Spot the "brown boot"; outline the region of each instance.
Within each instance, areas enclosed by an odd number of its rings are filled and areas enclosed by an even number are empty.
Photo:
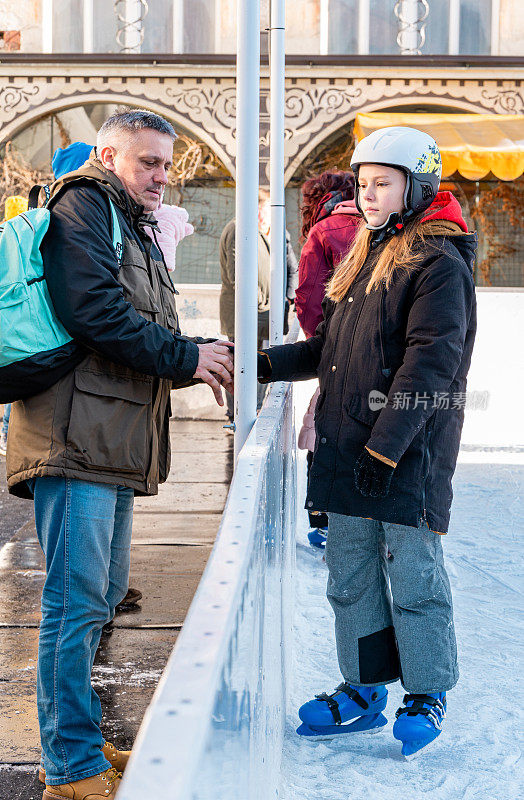
[[[131,751],[118,751],[113,744],[106,741],[102,748],[102,752],[105,757],[117,771],[123,773],[127,764],[127,762],[131,754]],[[41,783],[45,784],[46,774],[44,769],[40,766],[38,773],[38,778]]]
[[[91,777],[65,784],[54,786],[46,786],[41,800],[114,800],[117,791],[121,781],[121,773],[117,772],[114,768],[110,769]]]
[[[120,751],[110,742],[106,741],[102,749],[102,752],[105,757],[119,773],[123,773],[125,769],[132,751]]]
[[[142,598],[142,593],[138,590],[134,588],[129,587],[126,596],[117,604],[116,609],[118,612],[127,610],[131,607],[136,606]]]

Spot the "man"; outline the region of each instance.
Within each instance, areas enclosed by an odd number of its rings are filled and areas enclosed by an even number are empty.
[[[133,495],[154,495],[168,474],[170,461],[169,430],[170,390],[201,380],[209,385],[222,406],[221,384],[231,389],[232,362],[226,345],[180,336],[175,301],[175,291],[158,249],[143,228],[156,226],[152,215],[166,184],[176,135],[171,125],[159,116],[143,110],[113,114],[98,131],[97,146],[86,165],[51,185],[51,221],[42,249],[46,281],[57,315],[86,354],[80,365],[51,388],[23,402],[14,403],[7,466],[9,491],[23,497],[34,496],[36,528],[46,559],[47,575],[43,591],[37,678],[37,697],[46,787],[43,798],[114,798],[129,753],[117,751],[102,737],[100,700],[91,686],[90,675],[102,628],[128,590]],[[120,257],[114,248],[111,201],[116,212],[124,246]]]
[[[269,339],[269,321],[271,266],[269,241],[271,213],[270,196],[267,190],[259,189],[258,219],[258,337],[257,346],[260,350]],[[229,340],[234,341],[235,321],[235,236],[236,226],[234,218],[223,229],[219,244],[219,255],[221,275],[220,316],[221,333],[227,336]],[[287,333],[287,316],[290,304],[294,302],[298,280],[298,263],[290,241],[290,235],[286,230],[286,264],[285,285],[286,307],[283,333]],[[233,395],[226,390],[227,416],[232,421],[234,416]],[[261,408],[267,387],[257,383],[257,411]]]

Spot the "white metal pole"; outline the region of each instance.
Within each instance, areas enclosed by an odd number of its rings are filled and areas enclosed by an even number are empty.
[[[358,21],[358,54],[363,55],[368,55],[370,47],[370,0],[359,0]]]
[[[320,55],[326,55],[329,51],[329,6],[330,0],[320,0],[320,44],[319,51]]]
[[[126,0],[124,13],[126,21],[124,31],[124,39],[126,51],[130,53],[141,53],[142,34],[141,30],[142,24],[142,18],[143,6],[140,0]]]
[[[499,55],[500,51],[500,15],[501,11],[500,6],[500,0],[492,0],[491,19],[491,55]]]
[[[271,275],[270,300],[270,345],[277,345],[283,342],[284,304],[285,300],[284,290],[287,285],[286,247],[285,238],[285,208],[284,163],[285,95],[285,0],[271,0],[270,45],[270,192],[271,214],[270,243]]]
[[[42,51],[45,53],[53,53],[53,0],[42,0]]]
[[[222,52],[222,30],[221,7],[220,0],[214,0],[213,9],[214,39],[213,37],[214,45],[214,52],[217,54]]]
[[[256,417],[256,368],[258,273],[258,200],[259,154],[260,56],[260,0],[237,0],[237,68],[236,72],[237,124],[235,281],[235,460],[248,436]]]
[[[459,54],[460,40],[460,0],[450,0],[449,5],[449,54],[454,55]]]
[[[419,38],[418,24],[419,14],[419,4],[418,0],[401,0],[399,8],[399,13],[400,31],[397,40],[400,45],[402,54],[409,55],[418,54]]]
[[[173,0],[173,16],[172,20],[173,34],[173,54],[184,53],[184,0]]]
[[[94,53],[94,28],[93,24],[94,8],[93,0],[84,0],[83,5],[83,53]]]

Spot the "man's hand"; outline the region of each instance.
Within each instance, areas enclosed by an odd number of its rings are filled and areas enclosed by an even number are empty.
[[[234,366],[230,349],[234,344],[226,341],[217,341],[212,343],[197,345],[199,350],[199,359],[197,368],[193,377],[207,383],[211,388],[219,405],[223,406],[224,402],[221,390],[221,386],[231,393],[233,393],[233,384]]]

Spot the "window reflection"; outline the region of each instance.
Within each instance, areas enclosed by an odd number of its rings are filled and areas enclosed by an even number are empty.
[[[489,54],[491,47],[491,24],[492,4],[491,0],[461,0],[460,25],[460,52],[470,54]]]
[[[359,5],[358,0],[331,0],[329,4],[328,13],[328,53],[350,54],[358,52],[358,35]]]
[[[394,13],[394,3],[389,0],[371,0],[370,5],[370,45],[369,50],[370,54],[392,54],[399,53],[399,47],[397,43],[398,27],[398,20]]]

